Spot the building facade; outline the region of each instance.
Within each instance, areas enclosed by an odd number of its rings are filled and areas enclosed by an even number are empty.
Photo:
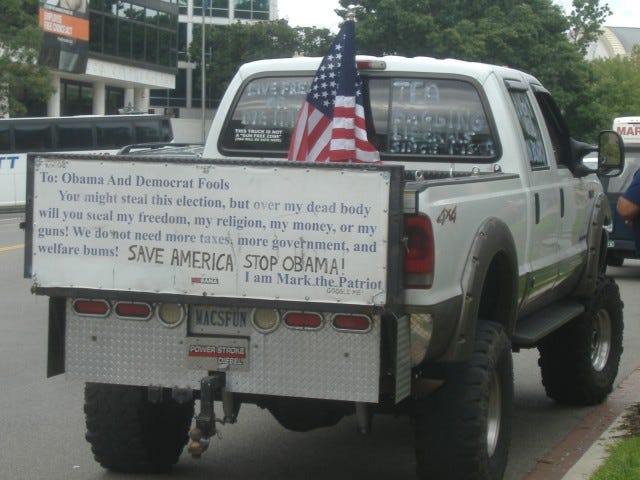
[[[188,47],[193,40],[194,25],[227,25],[235,21],[254,22],[278,19],[277,0],[40,0],[40,23],[45,33],[45,45],[54,55],[41,61],[49,65],[55,92],[43,110],[29,113],[38,115],[59,116],[87,114],[101,115],[128,112],[164,111],[168,108],[179,117],[194,118],[200,115],[202,105],[199,84],[193,77],[198,61],[189,58]],[[215,99],[206,98],[205,108],[211,110],[215,105]]]
[[[101,115],[134,111],[149,111],[149,93],[151,89],[174,89],[177,70],[179,0],[43,0],[40,9],[40,23],[55,55],[45,59],[51,70],[51,75],[55,93],[49,100],[46,110],[48,116],[91,114]],[[66,61],[79,53],[80,60]],[[84,44],[85,52],[76,44]]]
[[[640,45],[640,28],[626,27],[603,27],[602,32],[598,40],[590,45],[588,49],[586,59],[591,60],[602,58],[610,58],[618,56],[627,56],[631,54],[635,46]]]
[[[188,48],[194,39],[194,25],[212,26],[217,25],[227,25],[236,21],[251,22],[274,20],[278,18],[277,0],[178,0],[179,17],[178,38],[178,68],[175,89],[157,89],[151,91],[151,106],[159,110],[169,107],[181,117],[195,117],[201,114],[201,93],[199,89],[199,84],[194,77],[195,66],[201,59],[189,59]],[[215,108],[216,99],[206,96],[205,109],[211,109]],[[211,48],[216,46],[205,46],[205,52]]]

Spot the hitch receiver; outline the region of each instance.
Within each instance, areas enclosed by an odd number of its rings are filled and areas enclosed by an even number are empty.
[[[200,383],[200,412],[196,418],[196,426],[188,433],[191,440],[188,449],[193,458],[199,458],[208,447],[210,442],[210,438],[217,433],[216,426],[216,419],[214,411],[214,399],[218,393],[220,394],[226,383],[225,372],[215,372],[210,375],[202,379]]]

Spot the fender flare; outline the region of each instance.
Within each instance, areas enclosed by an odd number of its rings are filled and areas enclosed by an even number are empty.
[[[442,358],[443,361],[465,361],[469,359],[473,348],[485,281],[492,265],[499,267],[500,295],[502,299],[496,305],[493,318],[486,319],[501,323],[510,338],[514,328],[517,316],[518,294],[518,270],[517,251],[510,228],[501,220],[495,217],[485,219],[476,232],[469,251],[461,279],[462,303],[455,332],[447,350]],[[499,263],[494,265],[496,258]]]
[[[612,214],[608,198],[604,192],[599,192],[596,197],[594,202],[589,221],[589,225],[586,237],[587,246],[585,267],[579,282],[573,294],[582,297],[591,295],[595,290],[598,274],[604,266],[603,262],[606,262],[606,255],[607,243],[602,241],[605,236],[603,226],[612,222]]]

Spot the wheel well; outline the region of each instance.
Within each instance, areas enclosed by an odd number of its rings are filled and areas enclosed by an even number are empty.
[[[514,280],[517,274],[513,270],[509,257],[505,251],[500,251],[493,258],[486,273],[483,285],[478,314],[478,318],[490,320],[499,323],[504,327],[506,332],[511,333],[515,320],[515,311],[514,306],[517,293],[516,288],[517,283]]]

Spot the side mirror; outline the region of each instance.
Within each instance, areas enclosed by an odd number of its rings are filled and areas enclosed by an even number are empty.
[[[614,131],[603,131],[599,134],[598,141],[598,167],[597,172],[600,177],[614,177],[619,175],[623,172],[625,163],[624,144],[620,135]]]

